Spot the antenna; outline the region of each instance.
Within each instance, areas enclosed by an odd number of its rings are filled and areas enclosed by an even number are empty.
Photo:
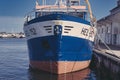
[[[66,0],[66,6],[69,7],[71,6],[71,4],[70,0]]]
[[[41,0],[43,1],[43,5],[46,5],[46,0]]]
[[[55,5],[58,5],[59,6],[63,4],[63,1],[61,0],[56,0]]]
[[[46,0],[45,1],[45,6],[46,4]]]
[[[36,0],[36,6],[38,6],[39,5],[38,0]]]

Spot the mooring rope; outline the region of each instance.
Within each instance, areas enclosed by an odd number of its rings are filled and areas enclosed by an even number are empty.
[[[113,54],[114,52],[112,50],[105,42],[100,36],[97,32],[96,34],[98,37],[102,42],[108,50],[110,50]]]

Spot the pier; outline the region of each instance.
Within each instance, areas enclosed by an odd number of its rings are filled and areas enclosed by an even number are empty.
[[[110,50],[108,50],[104,47],[106,46],[100,45],[100,47],[96,49],[95,48],[93,52],[94,52],[92,59],[91,66],[91,68],[95,70],[100,77],[102,76],[103,78],[103,80],[106,80],[105,78],[107,77],[107,80],[115,80],[120,80],[120,47],[114,46],[108,46],[112,49]]]
[[[0,38],[24,38],[25,36],[25,34],[21,32],[19,33],[10,33],[4,32],[0,32]]]
[[[96,74],[101,78],[103,79],[101,80],[120,80],[120,17],[119,19],[120,15],[120,0],[117,1],[117,6],[114,8],[110,10],[110,14],[108,16],[104,17],[97,21],[97,32],[98,30],[97,35],[95,41],[95,47],[93,51],[93,55],[90,67],[94,70],[95,70]]]

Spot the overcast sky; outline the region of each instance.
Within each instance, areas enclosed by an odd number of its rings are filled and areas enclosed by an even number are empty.
[[[4,31],[9,32],[23,32],[24,16],[27,12],[29,12],[34,9],[35,3],[36,0],[0,0],[0,32]],[[89,0],[91,4],[94,16],[95,15],[97,19],[97,20],[108,15],[109,15],[109,10],[110,10],[117,6],[117,0]],[[54,2],[56,1],[54,0],[46,0],[49,2],[47,3]],[[39,2],[40,4],[42,0],[38,0]]]

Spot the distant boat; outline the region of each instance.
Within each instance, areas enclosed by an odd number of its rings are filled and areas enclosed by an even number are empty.
[[[38,2],[36,2],[36,8],[34,12],[35,16],[33,19],[31,15],[29,15],[33,13],[28,13],[28,14],[25,19],[26,19],[25,23],[24,24],[24,31],[27,39],[29,54],[30,66],[32,69],[36,69],[46,71],[57,74],[60,74],[67,73],[80,70],[88,67],[91,60],[93,43],[95,35],[95,27],[91,26],[91,24],[90,22],[86,20],[87,14],[88,13],[86,7],[87,6],[81,6],[80,4],[80,0],[63,0],[66,2],[64,2],[61,0],[57,0],[55,4],[53,5],[46,5],[45,2],[43,2],[44,4],[40,6]]]

